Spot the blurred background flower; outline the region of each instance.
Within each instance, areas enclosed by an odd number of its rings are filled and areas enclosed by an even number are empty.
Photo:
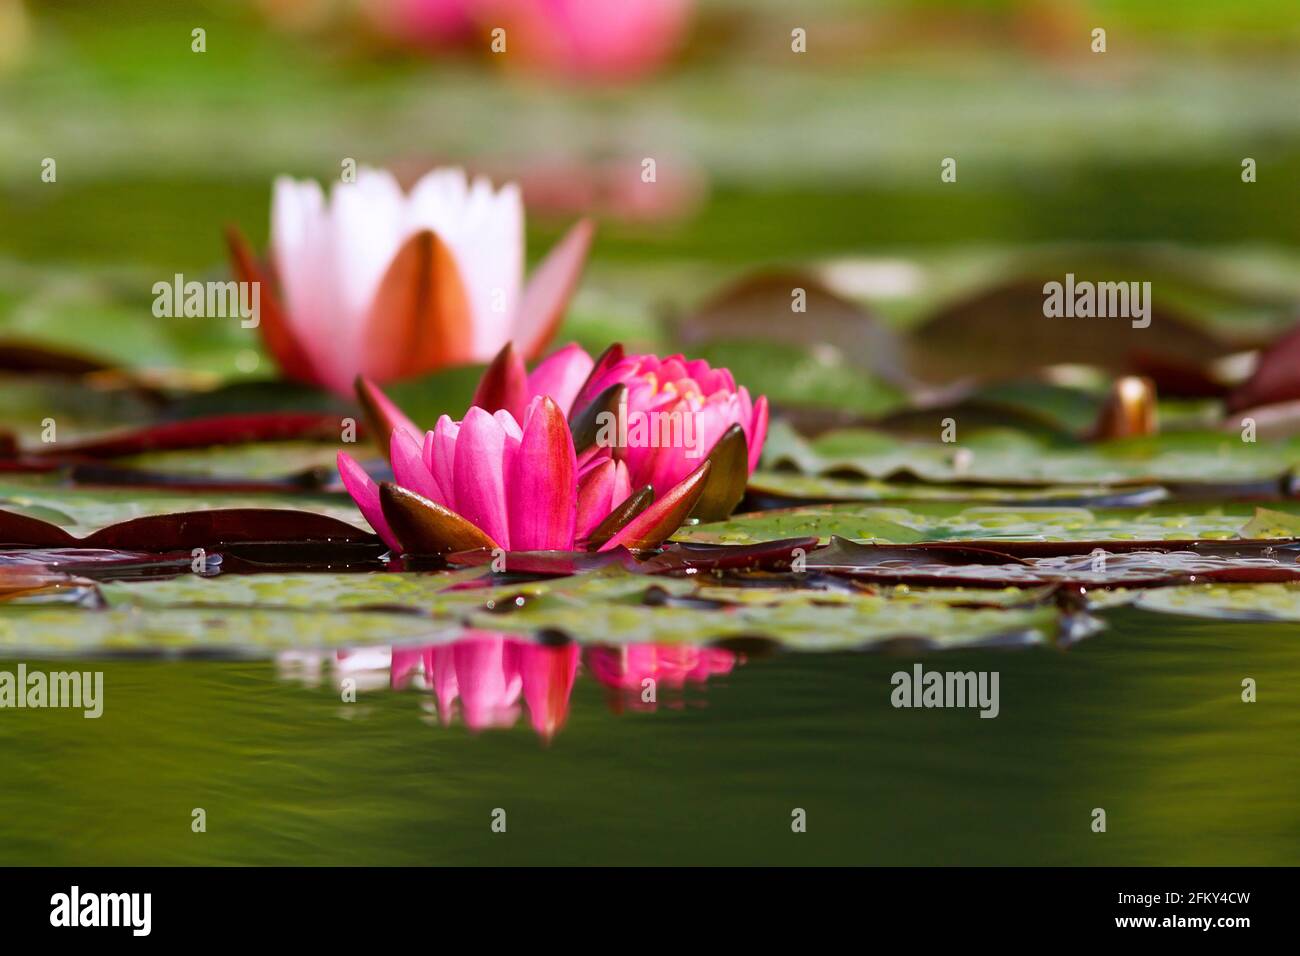
[[[441,47],[466,42],[475,34],[475,13],[482,4],[481,0],[364,0],[364,4],[375,23],[395,40],[419,46]]]
[[[479,0],[476,12],[480,25],[500,24],[528,67],[576,79],[630,80],[640,77],[663,65],[681,46],[693,7],[691,0]]]

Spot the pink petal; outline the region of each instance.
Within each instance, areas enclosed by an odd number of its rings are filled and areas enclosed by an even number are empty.
[[[453,463],[455,512],[472,523],[507,550],[511,547],[503,466],[506,449],[506,432],[492,415],[480,408],[472,407],[466,414],[455,443],[455,458]]]
[[[581,411],[603,391],[612,384],[630,380],[635,373],[636,361],[625,357],[621,343],[614,343],[595,359],[594,365],[586,381],[580,389],[576,400],[570,411],[571,415]]]
[[[749,461],[748,465],[751,475],[755,469],[760,459],[767,432],[769,416],[769,406],[766,396],[760,396],[755,403],[751,428],[747,435]]]
[[[577,494],[576,538],[586,538],[597,525],[608,515],[615,505],[625,499],[613,499],[613,490],[617,465],[612,459],[603,459],[586,473],[579,482]]]
[[[518,714],[514,707],[522,688],[522,679],[519,672],[516,642],[484,632],[472,632],[478,636],[456,642],[453,646],[453,657],[462,712],[466,725],[473,729],[511,725]]]
[[[376,384],[363,376],[358,376],[354,384],[356,394],[371,421],[371,426],[382,431],[386,430],[390,433],[372,436],[379,446],[387,445],[392,429],[404,427],[414,434],[419,434],[420,430]]]
[[[426,676],[437,695],[439,716],[444,726],[450,723],[452,707],[459,694],[459,687],[456,670],[454,645],[443,644],[432,647],[425,659]]]
[[[513,473],[514,461],[522,440],[523,432],[513,416],[505,410],[501,410],[494,413],[494,417],[501,426],[506,436],[503,448],[502,467],[502,473],[505,479],[508,493],[508,506],[510,501],[509,492],[510,477]]]
[[[401,551],[401,544],[391,530],[383,515],[379,500],[379,490],[377,485],[354,459],[345,452],[340,451],[337,456],[337,463],[340,475],[345,487],[365,519],[391,549]]]
[[[631,521],[599,548],[602,553],[621,546],[634,549],[656,547],[675,532],[687,518],[706,485],[711,463],[706,458],[699,467],[665,494],[656,495],[656,500],[643,512]]]
[[[460,424],[443,415],[439,419],[433,431],[426,434],[422,453],[424,464],[448,500],[442,503],[453,511],[457,510],[454,502],[455,494],[454,467],[456,442],[460,429]]]
[[[430,647],[394,647],[391,654],[390,673],[390,686],[394,689],[400,689],[408,684],[417,665],[423,668],[426,654]]]
[[[617,461],[611,493],[611,509],[623,503],[632,494],[632,486],[630,474],[628,469],[623,461]]]
[[[539,364],[528,377],[527,386],[530,397],[545,395],[553,399],[564,414],[568,417],[579,391],[593,369],[594,361],[588,353],[576,344],[570,344],[550,355]]]
[[[570,550],[574,545],[576,515],[576,457],[569,427],[558,405],[550,398],[542,397],[534,400],[518,451],[514,460],[510,483],[510,547],[514,550]]]
[[[553,336],[575,290],[589,251],[595,225],[585,218],[578,222],[542,261],[526,284],[515,318],[512,338],[519,344],[524,355],[529,358],[540,353]]]
[[[445,507],[451,508],[450,502],[424,462],[422,445],[417,436],[403,427],[394,428],[391,440],[390,458],[395,480],[397,484]]]
[[[528,706],[531,724],[536,732],[548,740],[560,729],[566,720],[579,657],[579,646],[575,643],[557,647],[520,642],[517,649],[523,694]]]
[[[530,396],[526,368],[513,344],[508,342],[487,367],[476,389],[471,404],[493,413],[504,409],[517,418],[521,418]]]

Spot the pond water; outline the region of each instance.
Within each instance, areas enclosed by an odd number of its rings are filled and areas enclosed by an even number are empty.
[[[421,654],[395,660],[406,688],[394,690],[386,656],[364,651],[343,671],[305,655],[278,661],[157,660],[25,661],[29,669],[104,671],[104,715],[87,720],[76,710],[0,710],[4,784],[0,789],[0,844],[12,864],[487,864],[491,863],[1284,864],[1300,856],[1300,812],[1293,795],[1300,764],[1300,661],[1294,653],[1297,624],[1206,622],[1121,609],[1103,614],[1109,628],[1069,648],[839,654],[761,653],[761,649],[639,652],[631,658],[594,648],[532,646],[533,658],[500,670],[458,662],[459,698],[447,723],[437,712],[438,690],[450,697],[445,657],[429,690],[420,688]],[[982,720],[975,709],[894,709],[890,675],[920,662],[927,670],[999,672],[1000,713]],[[655,704],[641,703],[641,673],[658,674]],[[1243,678],[1257,681],[1258,702],[1241,702]],[[356,702],[343,701],[342,677],[356,679]],[[1094,808],[1106,810],[1106,832],[1093,832]],[[805,811],[806,832],[793,832],[796,809]],[[204,811],[206,832],[194,832],[195,809]]]

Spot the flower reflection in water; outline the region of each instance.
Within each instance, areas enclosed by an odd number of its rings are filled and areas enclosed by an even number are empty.
[[[493,632],[467,630],[462,638],[450,643],[424,646],[361,648],[336,652],[285,652],[276,659],[280,678],[318,687],[329,668],[329,680],[340,690],[352,689],[359,693],[412,688],[432,692],[431,706],[444,726],[450,726],[457,716],[471,730],[514,727],[525,708],[533,730],[544,739],[550,740],[565,724],[580,659],[590,674],[610,691],[610,710],[655,710],[659,703],[681,707],[686,683],[703,685],[709,678],[729,673],[744,657],[723,649],[671,644],[587,647],[584,654],[577,644],[540,644]]]
[[[703,685],[710,677],[727,674],[736,666],[744,663],[744,657],[725,649],[678,644],[641,644],[622,646],[593,646],[586,650],[583,661],[593,677],[612,691],[609,697],[610,709],[617,713],[628,707],[638,710],[656,710],[662,693],[668,691],[666,705],[680,707],[685,700],[681,693],[688,682]]]

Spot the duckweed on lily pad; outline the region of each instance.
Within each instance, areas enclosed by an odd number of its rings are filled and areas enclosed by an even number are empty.
[[[1195,585],[1151,590],[1137,594],[1133,603],[1139,608],[1156,612],[1226,620],[1255,621],[1300,621],[1300,584],[1255,584],[1251,585]]]
[[[987,429],[953,443],[911,441],[864,429],[837,430],[807,441],[781,423],[773,426],[763,458],[768,466],[789,466],[807,475],[854,475],[879,480],[913,478],[928,482],[979,482],[1010,485],[1080,485],[1176,482],[1220,483],[1277,480],[1300,464],[1300,437],[1266,443],[1244,443],[1236,433],[1204,432],[1169,433],[1097,444],[1053,444],[1031,435],[1003,429]],[[936,418],[936,439],[942,426]]]
[[[1039,541],[1226,540],[1244,536],[1291,537],[1295,534],[1279,527],[1271,534],[1247,535],[1242,532],[1251,510],[1248,506],[1209,507],[1198,513],[1172,507],[1159,507],[1135,512],[1130,509],[1095,509],[1053,506],[1025,507],[974,506],[960,509],[928,507],[923,511],[900,507],[836,504],[748,513],[724,521],[692,526],[679,531],[675,540],[728,544],[748,544],[790,537],[796,534],[817,534],[824,542],[834,535],[859,541],[900,544],[922,541],[974,541],[1029,540]]]

